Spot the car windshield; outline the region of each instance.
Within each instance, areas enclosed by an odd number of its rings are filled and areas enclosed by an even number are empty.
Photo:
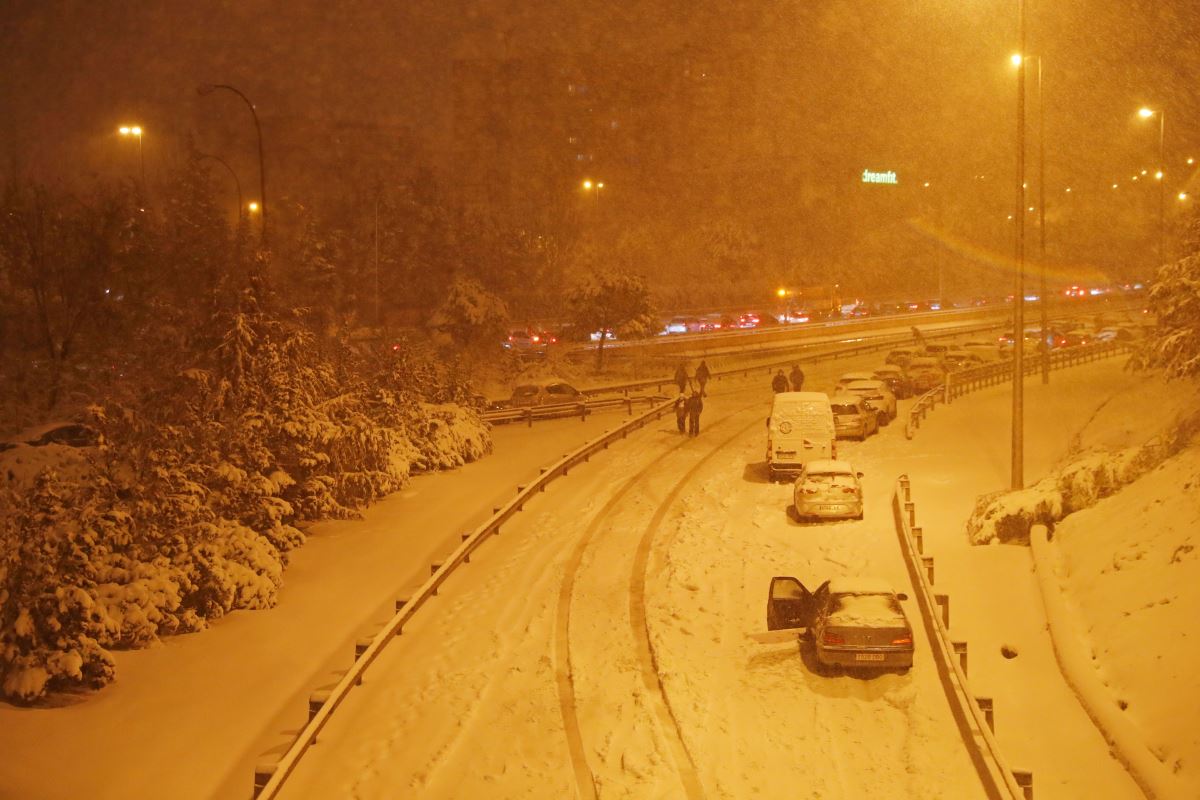
[[[832,404],[832,410],[835,415],[857,415],[859,412],[858,406],[851,404]]]

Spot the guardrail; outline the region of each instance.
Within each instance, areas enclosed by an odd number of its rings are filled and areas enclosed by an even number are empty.
[[[999,361],[946,374],[943,382],[919,397],[910,409],[905,431],[906,437],[911,439],[927,414],[939,402],[948,403],[955,399],[978,389],[1011,381],[1013,373],[1013,359]],[[1054,370],[1111,357],[1130,351],[1130,345],[1123,342],[1100,342],[1091,344],[1053,350],[1049,354],[1049,369]],[[1023,364],[1023,374],[1028,375],[1040,372],[1042,360],[1047,354],[1039,353],[1025,357]]]
[[[893,496],[895,527],[943,688],[962,737],[988,797],[994,800],[1033,800],[1033,777],[1031,772],[1010,770],[994,737],[993,705],[991,699],[973,697],[967,679],[967,644],[950,639],[949,626],[949,596],[934,593],[934,559],[924,554],[923,530],[916,525],[915,508],[907,475],[901,475],[897,481]]]
[[[314,692],[309,699],[309,721],[276,763],[256,766],[253,797],[268,800],[276,796],[304,754],[316,741],[321,730],[352,689],[361,684],[364,673],[393,638],[401,634],[404,624],[430,599],[457,568],[469,562],[471,554],[492,536],[499,534],[502,525],[522,510],[524,505],[552,481],[567,474],[573,468],[619,439],[668,413],[673,404],[664,401],[615,429],[573,451],[549,467],[541,469],[539,477],[526,486],[519,486],[515,498],[494,511],[492,516],[472,532],[464,533],[462,543],[445,559],[432,565],[430,578],[409,596],[398,599],[396,614],[375,636],[355,647],[355,659],[352,666],[331,690]]]
[[[665,397],[651,395],[649,396],[624,397],[547,405],[493,409],[481,412],[479,417],[491,423],[498,424],[525,421],[532,427],[534,420],[569,417],[578,415],[582,421],[593,411],[614,409],[624,407],[632,417],[634,403],[662,401]]]

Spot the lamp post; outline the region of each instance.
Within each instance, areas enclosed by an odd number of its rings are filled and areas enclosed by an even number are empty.
[[[136,137],[138,144],[142,189],[145,190],[146,182],[145,163],[143,145],[143,128],[139,125],[130,125],[128,126],[120,126],[118,129],[119,134],[124,137],[132,136]]]
[[[1013,302],[1014,347],[1012,391],[1011,489],[1018,490],[1023,488],[1023,388],[1024,366],[1024,255],[1025,181],[1025,71],[1024,59],[1019,56],[1013,59],[1017,67],[1017,120],[1016,141],[1017,151],[1015,223],[1016,228],[1015,247],[1015,286]],[[1019,54],[1025,53],[1026,35],[1025,1],[1018,0]]]
[[[1039,274],[1040,342],[1042,384],[1049,384],[1049,365],[1048,354],[1049,346],[1047,338],[1048,328],[1048,316],[1046,276],[1045,179],[1045,143],[1043,77],[1043,59],[1041,55],[1033,56],[1025,56],[1016,53],[1011,60],[1020,68],[1025,60],[1032,58],[1036,60],[1037,66],[1038,141],[1039,157],[1039,198],[1038,202],[1039,216]]]
[[[239,90],[231,85],[223,84],[204,84],[197,88],[198,95],[205,96],[219,89],[223,89],[232,92],[242,99],[252,114],[257,136],[259,164],[260,192],[259,200],[260,204],[261,218],[260,240],[263,247],[268,243],[267,224],[266,199],[265,183],[266,185],[263,142],[260,122],[254,104]]]
[[[601,192],[605,187],[604,181],[594,181],[590,179],[586,179],[582,181],[582,188],[592,196],[594,208],[598,208],[599,202],[599,197]]]
[[[1160,267],[1165,261],[1164,245],[1165,241],[1165,175],[1164,148],[1165,110],[1161,108],[1157,109],[1152,109],[1148,107],[1143,107],[1137,112],[1143,120],[1157,115],[1159,122],[1159,141],[1158,164],[1156,177],[1159,182],[1159,227],[1158,260]]]
[[[237,199],[238,221],[240,226],[243,215],[243,196],[240,181],[236,173],[228,163],[219,157],[214,155],[203,153],[199,153],[195,156],[198,160],[205,159],[210,159],[222,165],[232,178],[235,184]]]

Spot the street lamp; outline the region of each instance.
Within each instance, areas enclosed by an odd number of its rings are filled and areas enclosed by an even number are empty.
[[[1164,253],[1165,231],[1165,173],[1164,148],[1165,110],[1161,108],[1157,109],[1152,109],[1148,107],[1143,107],[1138,110],[1138,115],[1145,120],[1157,115],[1159,122],[1159,140],[1158,167],[1155,176],[1159,183],[1159,234],[1158,259],[1160,267],[1165,261]]]
[[[1013,62],[1017,69],[1017,116],[1016,139],[1017,156],[1016,173],[1016,203],[1013,217],[1016,229],[1015,246],[1015,287],[1013,305],[1014,350],[1012,384],[1011,489],[1018,490],[1023,488],[1023,424],[1024,330],[1024,259],[1025,157],[1025,67],[1023,55],[1026,49],[1026,27],[1025,0],[1018,0],[1019,47]]]
[[[581,184],[583,189],[591,194],[594,207],[598,207],[600,193],[605,187],[604,181],[594,181],[590,179],[584,179]]]
[[[1039,292],[1042,383],[1049,384],[1048,334],[1048,318],[1046,274],[1045,179],[1045,144],[1043,74],[1043,59],[1041,55],[1024,57],[1014,53],[1013,62],[1019,66],[1027,58],[1035,58],[1037,65],[1037,82],[1039,169]]]
[[[139,125],[123,125],[118,128],[119,134],[124,137],[132,136],[136,137],[138,144],[142,187],[145,191],[146,180],[144,154],[143,145],[143,128]]]
[[[260,237],[261,243],[265,247],[268,242],[266,204],[264,150],[260,122],[254,104],[239,90],[231,85],[223,84],[204,84],[197,88],[198,95],[205,96],[219,89],[223,89],[232,92],[242,99],[252,115],[257,135],[259,166],[261,211],[262,215]]]

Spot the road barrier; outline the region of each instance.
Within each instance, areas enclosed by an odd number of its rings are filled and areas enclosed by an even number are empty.
[[[1011,381],[1013,373],[1013,359],[999,361],[947,374],[942,382],[919,397],[910,409],[905,431],[906,438],[911,439],[929,411],[940,402],[948,403],[973,391]],[[1110,341],[1053,350],[1049,354],[1049,369],[1055,370],[1112,357],[1130,351],[1130,345],[1123,342]],[[1026,358],[1023,363],[1023,371],[1025,375],[1040,373],[1044,354],[1040,353]]]
[[[353,665],[332,688],[321,688],[309,696],[309,720],[277,762],[260,764],[255,768],[253,798],[275,798],[304,754],[316,741],[321,730],[352,689],[361,683],[365,672],[392,639],[400,635],[406,622],[431,598],[436,596],[438,589],[458,567],[469,562],[471,554],[489,538],[500,533],[502,525],[516,515],[535,494],[543,491],[550,482],[567,474],[571,468],[588,461],[594,455],[620,439],[671,411],[673,403],[664,401],[615,429],[569,453],[547,468],[542,468],[538,477],[529,484],[519,487],[514,499],[496,509],[491,517],[475,530],[463,535],[461,544],[446,558],[431,565],[431,575],[425,583],[411,594],[397,599],[395,615],[373,638],[356,642]]]
[[[971,694],[967,679],[967,642],[952,640],[949,627],[950,597],[934,593],[934,557],[924,554],[923,530],[916,525],[916,512],[907,475],[901,475],[897,481],[893,496],[893,508],[896,531],[941,682],[960,732],[987,795],[994,800],[1033,800],[1033,777],[1031,772],[1010,769],[1003,757],[994,736],[993,702],[991,698],[978,698]]]
[[[654,395],[644,395],[580,401],[567,403],[492,409],[480,413],[481,418],[493,424],[501,424],[515,422],[526,422],[530,428],[535,420],[580,416],[581,421],[594,411],[626,408],[628,415],[632,416],[634,404],[642,402],[654,403],[664,401],[665,397]]]

